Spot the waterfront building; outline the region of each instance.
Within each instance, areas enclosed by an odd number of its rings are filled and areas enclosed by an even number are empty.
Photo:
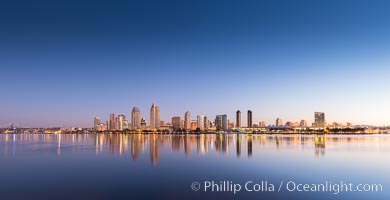
[[[326,128],[327,125],[325,119],[325,113],[321,112],[315,112],[314,115],[315,120],[313,124],[313,127],[316,128]]]
[[[191,130],[196,130],[197,126],[197,122],[198,121],[194,120],[192,121],[191,122]]]
[[[300,123],[300,127],[307,127],[307,121],[305,120],[301,120]]]
[[[241,114],[240,110],[237,110],[236,113],[236,126],[237,128],[241,127]]]
[[[197,119],[197,128],[199,128],[201,130],[206,130],[210,127],[209,122],[207,118],[207,116],[203,115],[199,116],[198,114]]]
[[[129,124],[128,120],[124,119],[123,121],[123,125],[121,126],[123,126],[123,130],[129,129]]]
[[[247,127],[250,128],[253,126],[252,119],[252,111],[250,110],[248,110],[247,115]]]
[[[175,131],[180,129],[181,127],[181,118],[179,116],[176,116],[172,117],[172,129]]]
[[[145,118],[142,118],[141,121],[141,127],[142,129],[146,129],[147,125],[147,122]]]
[[[98,127],[101,123],[100,119],[98,118],[100,117],[95,117],[94,120],[94,128],[96,131]]]
[[[133,107],[131,114],[131,122],[132,128],[133,130],[138,129],[142,128],[141,127],[141,112],[139,108],[137,107]]]
[[[160,127],[160,107],[155,103],[153,103],[150,110],[150,128],[152,129],[156,129],[154,128],[159,129]]]
[[[215,121],[215,127],[217,131],[220,130],[227,131],[228,129],[228,124],[227,115],[225,114],[221,115],[217,115]]]
[[[107,125],[103,123],[99,123],[96,128],[95,130],[98,131],[106,131],[107,129]]]
[[[267,124],[263,121],[260,121],[259,123],[259,127],[265,127],[266,125]]]
[[[189,130],[191,129],[191,126],[190,113],[188,110],[186,113],[185,111],[184,124],[184,129]]]
[[[277,118],[276,121],[276,126],[283,126],[283,123],[281,118]]]
[[[122,114],[120,115],[118,115],[117,120],[117,128],[116,129],[121,131],[124,130],[123,125],[123,121],[125,120],[125,116]]]
[[[115,130],[116,129],[115,124],[115,114],[114,113],[110,113],[109,121],[108,128],[110,130]]]

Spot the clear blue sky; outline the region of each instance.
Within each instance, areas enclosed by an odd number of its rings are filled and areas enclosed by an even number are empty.
[[[390,83],[390,5],[389,1],[323,0],[222,1],[190,0],[139,1],[65,0],[1,0],[0,5],[0,86],[1,90],[0,125],[12,122],[30,127],[71,126],[91,127],[94,115],[106,120],[110,112],[125,114],[129,119],[132,106],[139,106],[144,117],[149,118],[149,112],[152,102],[157,102],[161,108],[161,119],[167,121],[174,115],[184,116],[184,112],[189,110],[194,120],[197,114],[204,114],[213,119],[215,115],[225,113],[233,120],[235,111],[240,108],[246,121],[246,110],[252,109],[255,123],[261,120],[274,125],[276,117],[281,117],[284,122],[305,119],[312,123],[315,111],[324,111],[328,122],[382,125],[390,124],[390,94],[388,90]]]

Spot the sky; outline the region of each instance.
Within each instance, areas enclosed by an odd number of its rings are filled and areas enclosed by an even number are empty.
[[[279,116],[284,122],[306,120],[310,125],[314,120],[314,111],[325,112],[327,122],[379,125],[390,125],[390,95],[388,91],[390,68],[390,1],[330,0],[249,0],[245,1],[221,0],[145,0],[141,1],[75,0],[1,0],[0,5],[0,126],[12,122],[28,127],[91,127],[95,115],[106,121],[110,113],[125,114],[129,120],[132,106],[138,106],[145,118],[149,121],[149,112],[153,101],[160,105],[162,121],[170,121],[172,116],[183,116],[187,110],[191,112],[191,118],[196,120],[196,115],[207,115],[211,120],[218,114],[227,114],[230,120],[235,120],[235,110],[241,110],[244,126],[246,121],[246,110],[252,110],[254,124],[263,121],[272,125]]]

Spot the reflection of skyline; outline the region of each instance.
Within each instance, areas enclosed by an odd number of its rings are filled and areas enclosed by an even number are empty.
[[[325,156],[325,149],[331,147],[337,147],[337,143],[350,144],[367,145],[367,144],[385,147],[390,143],[390,137],[370,136],[316,136],[294,135],[289,136],[281,135],[238,135],[234,134],[210,135],[184,135],[134,134],[60,134],[55,135],[45,134],[6,134],[0,136],[0,155],[14,156],[28,147],[31,151],[43,149],[52,149],[58,157],[71,153],[95,152],[96,155],[107,153],[113,156],[129,156],[134,160],[138,160],[144,156],[148,156],[152,165],[156,165],[159,163],[161,154],[172,152],[173,153],[183,153],[188,159],[193,154],[200,156],[213,153],[220,155],[241,157],[242,151],[247,151],[247,158],[262,156],[254,151],[259,152],[269,149],[276,149],[306,151],[312,151],[316,157],[321,157]],[[16,144],[23,144],[25,147],[18,149]]]

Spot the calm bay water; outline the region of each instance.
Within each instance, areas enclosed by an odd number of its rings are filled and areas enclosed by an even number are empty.
[[[338,135],[330,136],[290,135],[163,135],[86,134],[84,135],[68,134],[48,135],[44,134],[1,134],[0,139],[0,199],[176,199],[390,199],[390,135]],[[322,192],[310,191],[306,192],[290,191],[294,184],[307,184],[342,183],[346,183],[374,185],[379,183],[382,187],[382,191],[356,192]],[[222,190],[221,184],[226,183],[243,186],[235,195],[232,191]],[[254,184],[248,184],[251,190],[256,182],[264,187],[259,191],[247,191],[244,187],[249,180]],[[205,190],[205,184],[212,181],[219,186],[220,191],[212,191],[210,187]],[[192,185],[194,181],[200,183],[199,191],[194,191]],[[264,189],[272,189],[271,185],[275,185],[274,192]]]

